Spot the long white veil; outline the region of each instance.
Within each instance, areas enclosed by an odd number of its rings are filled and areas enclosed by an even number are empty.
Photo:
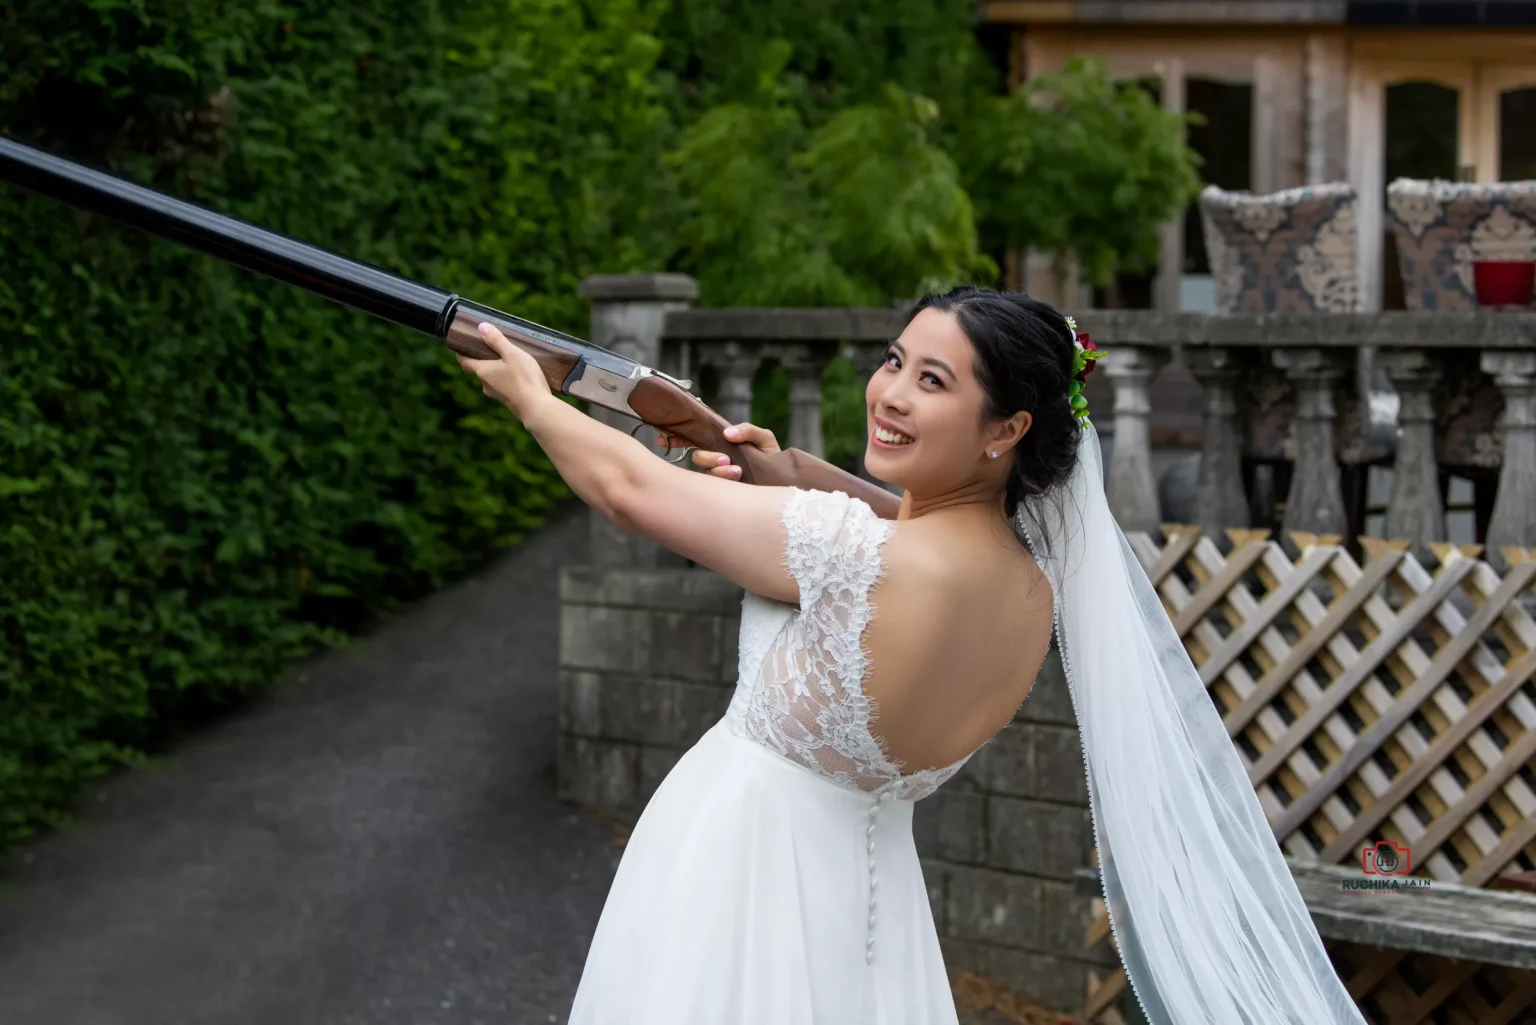
[[[1365,1021],[1333,969],[1232,741],[1155,591],[1110,511],[1104,490],[1102,457],[1095,430],[1085,426],[1077,466],[1066,485],[1021,507],[1020,515],[1031,546],[1054,589],[1057,640],[1083,742],[1096,842],[1111,927],[1131,983],[1151,1025],[1326,1025]]]

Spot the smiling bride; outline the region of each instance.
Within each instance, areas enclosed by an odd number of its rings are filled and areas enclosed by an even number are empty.
[[[1161,604],[1110,514],[1081,383],[1100,352],[1057,310],[1022,295],[964,287],[919,301],[866,387],[868,473],[905,491],[894,522],[842,493],[743,485],[723,455],[693,453],[702,474],[674,466],[552,396],[541,368],[488,324],[481,331],[501,360],[459,360],[526,425],[578,496],[622,528],[651,539],[743,586],[738,683],[728,712],[676,765],[650,800],[627,845],[590,949],[570,1025],[955,1025],[956,1016],[912,833],[913,804],[936,790],[1011,719],[1028,694],[1055,632],[1082,734],[1102,877],[1118,947],[1148,1021],[1170,1025],[1323,1025],[1364,1021],[1333,971],[1235,751]],[[727,437],[773,451],[771,433],[741,424]]]

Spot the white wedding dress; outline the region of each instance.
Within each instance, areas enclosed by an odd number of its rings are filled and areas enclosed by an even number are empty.
[[[588,955],[569,1025],[954,1025],[957,1019],[912,833],[913,802],[931,793],[964,763],[907,774],[888,758],[871,729],[873,709],[863,690],[866,657],[860,641],[872,611],[868,595],[881,574],[881,550],[894,525],[844,494],[795,490],[785,501],[786,564],[799,586],[799,607],[747,594],[742,605],[737,686],[726,716],[680,759],[652,797],[627,844]]]

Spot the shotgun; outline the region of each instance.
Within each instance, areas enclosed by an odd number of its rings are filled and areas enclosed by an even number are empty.
[[[690,392],[690,384],[586,341],[405,278],[18,143],[0,135],[0,178],[48,197],[103,216],[407,328],[435,337],[453,351],[478,359],[500,358],[478,337],[477,324],[488,320],[538,361],[552,389],[636,419],[701,449],[725,453],[741,470],[742,482],[844,492],[869,504],[882,518],[895,519],[901,501],[887,490],[798,449],[770,453],[729,442],[722,433],[730,424]]]

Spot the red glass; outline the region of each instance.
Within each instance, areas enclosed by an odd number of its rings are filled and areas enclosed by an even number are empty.
[[[1531,305],[1536,284],[1536,261],[1474,261],[1473,266],[1475,292],[1478,305],[1485,307],[1511,306],[1527,308]]]

